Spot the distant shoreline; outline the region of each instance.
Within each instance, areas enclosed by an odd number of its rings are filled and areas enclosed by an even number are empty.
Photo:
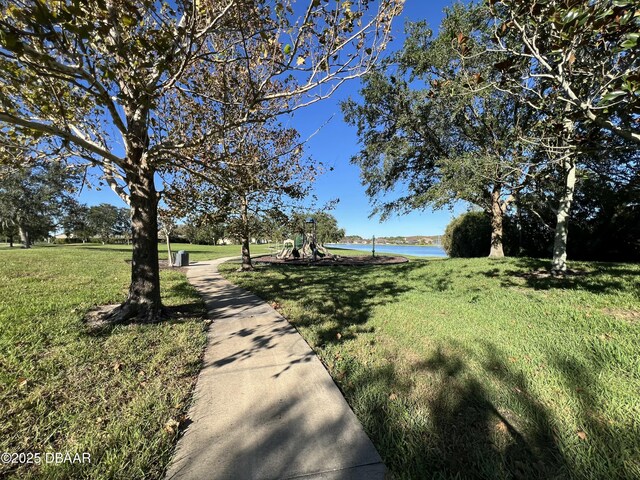
[[[428,244],[423,245],[409,244],[384,243],[377,243],[377,241],[375,245],[386,246],[410,247],[438,247],[442,248],[442,245]],[[338,243],[329,243],[326,245],[354,245],[359,246],[357,245],[363,246],[372,245],[372,243],[357,243],[342,242]]]
[[[345,250],[365,252],[371,253],[373,249],[377,253],[383,254],[390,253],[397,255],[403,255],[419,257],[447,257],[446,252],[442,246],[436,245],[414,245],[392,244],[375,244],[375,248],[372,244],[350,243],[326,244],[326,247],[330,248]]]

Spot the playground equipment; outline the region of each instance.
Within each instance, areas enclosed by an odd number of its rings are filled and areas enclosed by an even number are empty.
[[[276,256],[276,258],[281,259],[285,259],[290,257],[295,247],[295,243],[294,240],[290,239],[286,239],[283,244],[283,248],[282,249]]]
[[[323,246],[317,243],[315,236],[315,234],[306,234],[304,240],[302,248],[302,257],[305,258],[313,257],[315,252],[315,258],[319,257],[321,258],[330,255],[327,249]]]
[[[325,247],[317,243],[315,233],[315,232],[311,233],[306,233],[302,235],[297,235],[295,239],[288,239],[284,241],[283,248],[276,256],[277,259],[285,260],[294,258],[311,259],[315,261],[319,258],[329,257],[330,258],[334,258]]]

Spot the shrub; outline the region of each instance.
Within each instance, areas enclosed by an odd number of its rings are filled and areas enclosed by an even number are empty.
[[[489,255],[491,236],[491,226],[489,216],[484,212],[468,212],[452,220],[446,228],[442,243],[447,254],[451,257],[482,257]]]

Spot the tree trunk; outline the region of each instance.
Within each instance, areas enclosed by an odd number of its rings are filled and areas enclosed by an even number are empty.
[[[19,233],[22,245],[22,248],[26,249],[31,248],[31,242],[30,235],[27,229],[22,226],[19,226]]]
[[[495,186],[491,194],[491,244],[489,258],[504,258],[503,243],[503,211],[500,198],[501,189],[497,186]]]
[[[242,255],[242,265],[241,269],[245,271],[249,270],[253,270],[250,253],[250,234],[249,229],[248,206],[246,198],[242,198],[242,211],[241,215],[242,225],[242,236],[241,241],[242,245],[241,249]]]
[[[560,199],[557,211],[552,264],[552,272],[557,273],[561,273],[566,271],[568,226],[569,216],[574,194],[576,178],[576,166],[573,157],[563,162],[563,167],[565,175],[565,187],[562,195]]]
[[[158,230],[157,210],[158,198],[154,184],[154,170],[143,162],[133,164],[138,166],[127,172],[127,181],[130,192],[131,222],[133,251],[132,260],[131,282],[127,300],[111,316],[116,321],[123,321],[134,319],[153,322],[160,319],[162,311],[160,291],[160,283],[157,234]]]

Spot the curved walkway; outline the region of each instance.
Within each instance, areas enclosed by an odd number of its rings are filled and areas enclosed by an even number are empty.
[[[179,441],[167,474],[167,479],[176,480],[198,479],[270,480],[299,478],[304,479],[384,479],[385,468],[379,455],[327,371],[308,345],[287,320],[258,297],[226,281],[217,271],[218,265],[232,258],[223,258],[213,261],[196,263],[189,267],[187,276],[205,301],[209,317],[214,321],[209,329],[203,368],[199,375],[189,416],[191,423]]]

